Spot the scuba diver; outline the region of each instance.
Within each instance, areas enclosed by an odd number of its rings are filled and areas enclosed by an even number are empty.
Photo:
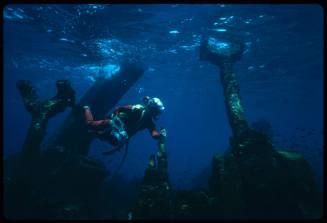
[[[143,99],[141,104],[129,105],[117,107],[110,117],[106,117],[105,119],[101,120],[94,120],[91,110],[89,106],[84,106],[84,112],[85,120],[86,124],[89,128],[100,140],[109,142],[115,149],[106,153],[110,154],[115,151],[120,151],[123,145],[128,145],[128,140],[135,134],[139,131],[144,129],[148,129],[151,135],[154,139],[158,140],[159,144],[164,143],[166,132],[164,128],[161,128],[160,132],[157,131],[155,124],[153,120],[157,120],[165,108],[163,104],[159,98],[146,96]]]

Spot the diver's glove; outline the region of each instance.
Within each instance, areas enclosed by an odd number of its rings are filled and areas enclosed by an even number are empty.
[[[167,137],[167,133],[165,128],[161,127],[160,130],[159,143],[165,143],[166,137]]]

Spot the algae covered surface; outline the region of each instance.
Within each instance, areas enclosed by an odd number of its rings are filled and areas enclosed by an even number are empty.
[[[322,218],[323,168],[323,10],[319,5],[281,4],[11,4],[3,8],[4,97],[3,150],[4,215],[7,219],[102,220],[140,220],[144,219],[215,220],[243,219],[260,220],[291,220],[318,219]],[[162,99],[165,109],[158,120],[153,120],[157,130],[165,128],[168,133],[164,141],[155,141],[147,130],[138,132],[130,138],[128,145],[107,156],[113,147],[99,138],[85,126],[83,107],[89,105],[96,120],[110,117],[117,106],[139,104],[146,95]]]

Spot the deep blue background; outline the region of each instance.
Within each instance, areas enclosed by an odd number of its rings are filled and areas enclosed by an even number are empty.
[[[202,36],[212,29],[219,29],[237,36],[245,42],[247,47],[242,59],[235,65],[246,115],[250,123],[263,118],[270,122],[275,132],[274,143],[277,147],[301,152],[310,163],[316,175],[317,181],[322,189],[323,139],[323,11],[319,5],[276,5],[262,4],[225,5],[219,4],[159,5],[7,5],[3,10],[4,23],[4,157],[20,151],[30,120],[14,83],[20,79],[32,80],[42,99],[55,95],[55,80],[65,78],[70,79],[79,99],[92,83],[90,77],[97,72],[88,68],[94,66],[98,68],[117,59],[117,52],[110,51],[110,45],[98,42],[114,39],[122,45],[121,54],[129,48],[143,60],[146,71],[143,76],[120,101],[119,105],[138,103],[144,95],[161,97],[167,109],[158,122],[158,127],[165,126],[168,132],[167,145],[171,178],[174,188],[186,188],[196,184],[194,180],[203,170],[206,175],[213,155],[226,151],[231,131],[227,119],[218,68],[205,61],[199,61],[199,44]],[[121,172],[127,180],[142,176],[150,154],[156,152],[156,143],[145,130],[138,134],[131,140],[129,154]],[[95,140],[89,155],[101,158],[101,153],[108,148],[105,143]],[[68,110],[49,121],[48,137],[61,123]],[[102,158],[109,167],[115,169],[123,154]],[[178,33],[168,33],[176,29]]]

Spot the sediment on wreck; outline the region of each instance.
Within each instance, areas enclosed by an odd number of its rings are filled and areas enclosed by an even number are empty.
[[[238,86],[233,69],[234,63],[241,58],[243,51],[243,45],[240,41],[236,40],[231,37],[217,34],[211,34],[202,42],[200,54],[200,58],[208,61],[220,68],[220,75],[223,88],[228,119],[232,129],[233,135],[230,140],[230,149],[222,156],[215,155],[212,162],[212,172],[209,182],[209,189],[210,195],[216,198],[217,202],[213,202],[213,209],[217,211],[219,217],[229,219],[301,219],[310,218],[312,219],[321,217],[321,205],[317,188],[314,181],[313,173],[307,162],[300,154],[283,151],[277,151],[273,146],[268,137],[248,127],[246,119],[245,119]]]
[[[84,125],[82,105],[87,105],[91,107],[95,117],[103,118],[105,115],[140,77],[144,71],[141,64],[131,61],[121,64],[119,73],[108,79],[100,79],[95,82],[78,103],[75,103],[75,94],[68,81],[57,81],[58,92],[56,96],[41,103],[30,81],[19,81],[17,85],[21,93],[25,107],[32,115],[32,123],[30,127],[23,147],[22,158],[16,161],[8,161],[6,168],[12,168],[16,171],[5,171],[11,176],[6,176],[5,187],[5,201],[4,208],[5,216],[9,219],[32,219],[36,218],[47,219],[83,219],[96,218],[98,212],[95,208],[97,200],[101,194],[101,187],[104,180],[110,174],[102,162],[87,156],[90,143],[93,138]],[[51,138],[50,143],[41,149],[41,144],[45,135],[48,119],[64,110],[67,106],[71,106],[72,110],[57,133]]]
[[[59,113],[64,111],[68,106],[72,107],[75,103],[75,93],[71,86],[69,81],[65,80],[58,80],[56,83],[57,90],[57,94],[53,97],[44,101],[40,101],[35,89],[30,81],[26,80],[21,80],[17,82],[17,87],[23,100],[24,105],[26,109],[31,115],[32,121],[28,130],[22,149],[22,158],[24,162],[32,162],[40,156],[41,150],[41,144],[43,139],[45,135],[47,124],[49,119]]]
[[[90,87],[77,104],[75,109],[68,115],[59,129],[50,139],[46,149],[61,149],[69,151],[71,153],[81,155],[87,155],[88,153],[91,142],[94,136],[88,132],[85,127],[82,106],[87,105],[91,107],[94,117],[101,119],[113,108],[120,99],[142,75],[144,71],[143,67],[140,63],[125,61],[120,66],[120,72],[108,79],[99,79]]]
[[[314,179],[312,171],[306,160],[300,154],[281,150],[274,148],[269,137],[249,127],[247,123],[241,101],[240,92],[233,67],[235,62],[241,58],[244,46],[241,42],[230,37],[213,34],[202,42],[200,53],[201,59],[207,60],[220,68],[220,76],[224,94],[228,119],[234,136],[230,137],[230,147],[224,155],[215,155],[212,160],[212,168],[211,175],[208,180],[208,190],[189,190],[167,191],[164,187],[166,181],[158,177],[158,170],[152,160],[146,170],[135,212],[136,219],[245,219],[313,219],[321,217],[322,203]]]
[[[145,171],[144,177],[140,187],[136,205],[133,212],[135,213],[133,219],[171,219],[172,203],[172,191],[171,187],[168,173],[167,169],[168,165],[166,152],[159,152],[157,156],[151,155],[149,164]]]
[[[41,144],[45,136],[47,125],[49,119],[59,113],[64,111],[68,106],[72,107],[75,103],[75,93],[71,86],[69,81],[65,80],[59,80],[56,82],[57,92],[55,96],[43,101],[39,100],[37,93],[31,82],[26,80],[21,80],[17,82],[17,87],[22,97],[25,108],[30,114],[32,120],[22,147],[22,151],[20,155],[16,160],[12,160],[14,164],[10,167],[12,168],[10,176],[6,176],[7,181],[5,191],[5,213],[8,216],[14,215],[19,216],[26,216],[31,213],[26,213],[32,204],[29,203],[34,197],[35,190],[38,186],[40,179],[40,171],[42,168],[41,163],[42,157]]]

